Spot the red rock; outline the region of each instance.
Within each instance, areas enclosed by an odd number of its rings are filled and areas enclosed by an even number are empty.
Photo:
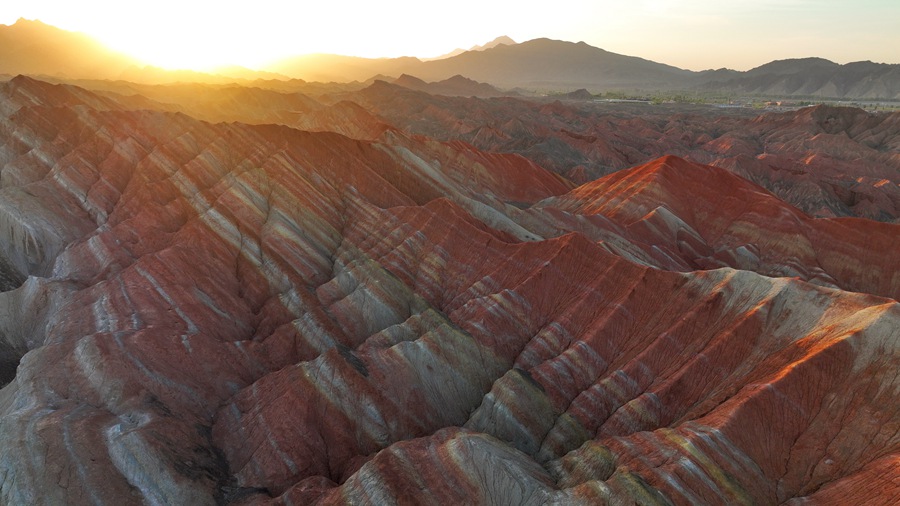
[[[780,198],[817,217],[854,216],[892,222],[900,216],[900,194],[898,190],[900,114],[873,114],[854,108],[819,106],[790,112],[758,114],[755,110],[657,106],[641,104],[604,104],[554,101],[549,103],[511,97],[491,100],[430,96],[383,83],[355,93],[352,99],[400,129],[445,140],[464,140],[483,150],[518,153],[553,171],[580,183],[669,154],[724,167],[768,189]]]
[[[462,142],[443,143],[389,129],[376,143],[273,125],[211,124],[177,113],[94,107],[87,91],[81,107],[58,107],[59,90],[19,80],[29,87],[29,104],[3,116],[4,166],[18,173],[0,191],[0,253],[12,289],[0,293],[0,366],[21,360],[13,380],[0,390],[0,502],[15,504],[263,504],[397,502],[622,503],[778,503],[806,498],[828,502],[844,493],[861,501],[890,501],[899,491],[890,473],[900,444],[895,396],[900,305],[883,295],[896,294],[896,261],[869,248],[891,249],[896,225],[844,220],[814,220],[723,170],[668,158],[576,188],[519,156],[486,154]],[[763,272],[794,267],[863,294],[732,268],[690,270],[697,258],[718,266],[731,262]]]
[[[762,189],[722,169],[694,164],[676,157],[665,157],[640,167],[622,171],[581,186],[567,194],[538,204],[539,208],[554,208],[580,215],[601,215],[624,227],[628,238],[664,249],[669,256],[682,259],[689,266],[705,268],[724,266],[751,270],[773,276],[796,276],[814,283],[856,291],[878,294],[896,299],[900,298],[900,283],[894,258],[880,252],[900,250],[900,228],[895,225],[856,219],[812,219]]]

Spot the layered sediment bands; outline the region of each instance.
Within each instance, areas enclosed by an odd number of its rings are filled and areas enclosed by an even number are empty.
[[[817,284],[900,299],[900,272],[892,255],[882,254],[887,251],[900,251],[900,226],[857,219],[812,219],[753,184],[719,168],[694,164],[676,157],[668,156],[642,166],[621,171],[582,186],[565,195],[536,204],[542,211],[551,209],[594,221],[599,231],[592,233],[584,226],[581,230],[598,239],[604,239],[610,221],[618,226],[614,230],[637,244],[652,245],[644,248],[648,264],[671,269],[706,269],[725,266],[754,271],[771,276],[795,276]],[[572,230],[579,224],[570,217],[564,217],[555,224],[568,222]]]
[[[89,102],[94,107],[180,111],[203,120],[282,124],[306,130],[336,132],[356,139],[377,140],[387,132],[398,130],[446,141],[464,141],[484,151],[519,154],[579,184],[670,154],[725,168],[761,186],[814,217],[859,217],[895,223],[900,215],[900,114],[872,113],[849,107],[818,106],[783,112],[761,112],[748,107],[720,107],[683,104],[634,104],[601,102],[571,94],[557,99],[513,97],[478,98],[467,92],[462,96],[439,96],[378,80],[369,86],[290,82],[280,87],[273,81],[263,84],[274,89],[188,84],[153,86],[104,81],[84,83],[109,93],[93,98],[70,89],[71,103]]]
[[[710,209],[732,207],[734,198],[728,192],[658,193],[652,180],[665,174],[711,170],[672,158],[658,161],[654,176],[637,177],[633,192],[576,188],[520,156],[485,154],[465,144],[439,142],[387,129],[376,143],[270,125],[212,124],[174,113],[95,107],[58,107],[51,89],[18,78],[27,106],[5,96],[4,159],[0,205],[27,235],[2,243],[23,284],[0,294],[0,353],[20,361],[14,379],[0,391],[0,502],[7,504],[324,504],[404,502],[528,504],[774,503],[847,497],[888,505],[900,489],[888,476],[900,448],[896,400],[900,307],[895,300],[730,268],[699,270],[666,267],[649,245],[671,248],[669,234],[710,259],[728,237],[747,238],[760,223],[737,211],[716,219]],[[776,206],[785,223],[772,224],[773,234],[819,233],[856,262],[849,270],[884,275],[898,270],[843,235]],[[808,258],[767,244],[759,233],[755,253],[766,267]],[[894,287],[869,280],[871,292]],[[671,265],[690,262],[684,251]],[[846,279],[822,265],[832,280]]]
[[[861,217],[895,223],[900,215],[900,114],[873,114],[849,107],[815,106],[794,111],[763,113],[747,108],[720,108],[706,106],[597,103],[592,100],[540,100],[509,97],[490,99],[436,96],[383,82],[378,82],[351,95],[353,100],[401,130],[444,140],[463,140],[483,150],[518,153],[580,184],[670,154],[725,168],[765,188],[787,202],[816,217]]]
[[[15,360],[30,349],[14,382],[4,390],[0,436],[17,460],[6,460],[2,494],[8,503],[120,502],[125,499],[191,504],[209,503],[220,496],[226,465],[208,439],[217,405],[262,376],[329,350],[357,345],[358,335],[413,313],[392,306],[405,301],[390,299],[370,308],[366,288],[324,307],[316,291],[341,290],[367,272],[366,264],[338,266],[335,259],[350,217],[384,208],[422,203],[443,194],[466,195],[452,170],[441,172],[414,153],[416,141],[376,146],[333,134],[309,134],[281,127],[208,125],[178,114],[85,110],[75,117],[32,89],[33,102],[6,119],[25,146],[3,167],[26,175],[3,189],[3,203],[20,217],[35,210],[21,225],[34,232],[18,241],[14,226],[3,241],[11,256],[55,284],[76,288],[62,300],[32,307],[5,293],[5,323],[16,322],[21,315],[49,313],[23,346],[22,332],[3,332]],[[68,480],[88,482],[90,491],[71,489],[43,470],[52,464],[65,471]],[[51,123],[60,114],[59,128],[41,131],[33,122]],[[522,199],[521,191],[504,194],[498,186],[498,198]],[[532,201],[552,194],[529,188]],[[466,171],[491,171],[483,163]],[[541,170],[521,159],[523,170]],[[560,193],[568,188],[552,177]],[[49,149],[69,140],[67,149]],[[425,153],[434,150],[418,143]]]
[[[410,341],[415,334],[388,348],[362,346],[351,359],[336,352],[279,372],[239,395],[222,410],[214,433],[228,459],[244,487],[265,487],[276,495],[289,490],[287,485],[320,476],[342,483],[359,459],[399,441],[424,436],[441,427],[463,425],[503,440],[559,473],[567,488],[610,479],[613,469],[629,469],[667,497],[684,500],[774,502],[792,497],[809,485],[798,468],[811,472],[823,455],[795,455],[798,437],[812,448],[825,449],[834,437],[851,441],[858,429],[819,431],[817,426],[856,411],[850,391],[870,391],[884,403],[891,393],[876,394],[891,366],[874,350],[895,348],[897,305],[887,300],[818,289],[793,281],[771,279],[740,271],[719,270],[690,276],[642,268],[613,256],[576,235],[533,244],[500,243],[457,225],[454,229],[484,245],[477,252],[485,267],[472,267],[458,238],[425,225],[416,229],[427,238],[441,233],[446,239],[424,249],[446,251],[450,260],[440,265],[441,277],[459,280],[458,288],[433,286],[428,270],[400,263],[408,237],[387,238],[389,244],[372,246],[369,255],[387,255],[379,260],[420,294],[433,294],[429,301],[465,332],[443,337],[439,348],[431,332]],[[609,473],[579,469],[585,443],[594,440],[609,448]],[[681,446],[706,444],[702,438],[715,432],[714,448],[683,451]],[[475,364],[463,374],[446,376],[450,364]],[[778,439],[768,432],[765,420],[779,415]],[[645,458],[674,461],[665,470],[645,462]],[[801,476],[784,482],[785,462],[794,459],[789,468]],[[752,434],[739,420],[746,418],[760,428]],[[855,457],[841,465],[854,468],[866,462]],[[698,467],[712,482],[694,482]],[[891,428],[879,436],[898,444]],[[304,414],[285,424],[288,412]],[[353,391],[350,401],[338,392]]]

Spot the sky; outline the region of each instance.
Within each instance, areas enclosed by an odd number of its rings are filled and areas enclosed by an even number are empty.
[[[257,69],[286,56],[310,53],[330,53],[370,57],[422,56],[431,57],[480,44],[504,34],[519,42],[541,37],[586,43],[617,53],[630,55],[693,70],[725,67],[743,71],[777,59],[817,56],[841,63],[864,60],[900,64],[900,0],[562,0],[526,1],[457,0],[438,3],[407,0],[357,0],[308,2],[300,0],[159,0],[137,3],[103,0],[1,0],[0,24],[13,24],[18,18],[37,19],[60,28],[87,33],[114,49],[161,67],[206,70],[231,63]]]

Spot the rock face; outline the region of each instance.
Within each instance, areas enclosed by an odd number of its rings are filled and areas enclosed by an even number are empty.
[[[360,140],[380,140],[386,132],[399,130],[409,135],[422,135],[444,141],[463,141],[487,152],[518,154],[578,184],[668,155],[676,155],[700,163],[723,167],[759,185],[813,217],[858,217],[896,223],[900,220],[900,113],[874,113],[848,107],[817,106],[781,113],[707,106],[596,103],[585,90],[558,97],[563,101],[517,97],[475,98],[492,94],[489,89],[460,77],[432,84],[405,75],[394,84],[379,80],[361,90],[343,85],[273,84],[271,89],[189,84],[154,86],[89,81],[84,84],[103,90],[102,98],[129,109],[151,109],[180,112],[208,121],[237,121],[256,124],[276,123],[308,131],[331,131]]]
[[[541,221],[545,212],[554,212],[556,225],[602,240],[615,234],[628,240],[621,243],[640,247],[644,256],[633,255],[632,259],[670,270],[690,270],[728,267],[753,271],[774,277],[796,276],[816,284],[900,299],[900,276],[894,257],[883,253],[900,249],[899,226],[858,219],[813,219],[785,204],[762,188],[719,168],[694,164],[673,156],[668,156],[642,166],[621,171],[581,186],[564,195],[538,203],[522,222]]]
[[[0,87],[0,274],[0,372],[6,385],[0,391],[0,502],[7,504],[329,504],[454,503],[538,504],[895,503],[900,497],[896,473],[900,452],[898,263],[898,226],[861,220],[814,220],[722,169],[669,157],[578,187],[521,156],[485,153],[461,142],[444,143],[389,128],[371,141],[274,125],[211,124],[180,113],[134,109],[131,102],[20,77]]]
[[[483,150],[518,153],[580,184],[613,172],[671,154],[702,163],[723,167],[768,189],[782,199],[816,217],[863,217],[880,221],[896,222],[900,217],[900,113],[870,113],[850,107],[816,106],[788,112],[760,112],[755,110],[639,104],[611,104],[588,101],[542,101],[509,97],[489,100],[474,98],[434,96],[379,82],[347,97],[402,130],[445,140],[463,140]]]

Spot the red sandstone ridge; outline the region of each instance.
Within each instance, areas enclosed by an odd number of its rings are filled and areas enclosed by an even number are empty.
[[[850,235],[840,220],[812,220],[759,188],[723,170],[668,157],[577,188],[519,155],[485,153],[466,143],[435,141],[388,128],[375,142],[281,126],[204,122],[184,114],[108,106],[93,93],[20,81],[28,94],[0,90],[0,282],[0,404],[0,502],[7,504],[230,504],[253,505],[390,503],[619,504],[778,504],[788,502],[894,504],[900,497],[892,472],[900,454],[897,361],[900,304],[885,296],[897,287],[856,274],[897,275],[896,258],[870,254],[858,236],[890,248],[896,226],[859,220]],[[749,264],[727,267],[735,240],[759,257],[759,272],[778,266],[827,272],[838,288],[754,272]],[[829,267],[820,245],[849,259],[846,271]],[[722,263],[687,269],[691,251]],[[80,95],[79,106],[62,104],[61,88]]]
[[[357,139],[376,140],[386,131],[397,130],[445,141],[464,141],[483,151],[518,154],[577,183],[585,183],[609,173],[672,154],[707,164],[719,165],[757,184],[814,217],[861,217],[887,222],[897,222],[900,209],[900,114],[873,113],[849,107],[817,106],[786,112],[760,114],[756,109],[670,104],[619,104],[603,102],[514,97],[490,98],[440,96],[441,89],[431,89],[431,94],[380,81],[360,90],[363,85],[327,85],[311,83],[256,81],[253,87],[187,84],[151,86],[120,82],[86,81],[81,83],[103,91],[104,99],[123,108],[179,111],[207,121],[238,121],[257,124],[276,123],[307,130],[337,132]]]
[[[551,101],[510,97],[487,100],[475,98],[432,96],[379,82],[348,97],[402,130],[445,140],[464,140],[483,150],[518,153],[581,184],[610,173],[670,154],[725,168],[770,190],[773,194],[816,217],[852,216],[894,222],[900,215],[900,114],[874,114],[848,107],[816,106],[795,111],[762,114],[752,109],[701,106],[597,103],[593,101]]]
[[[726,266],[754,271],[773,276],[795,276],[819,284],[900,299],[900,277],[894,257],[883,252],[900,250],[900,226],[856,219],[812,219],[761,188],[720,168],[695,164],[680,158],[668,156],[639,167],[618,172],[577,188],[567,194],[538,204],[539,208],[551,208],[577,215],[602,216],[621,226],[630,241],[651,245],[661,254],[656,257],[662,267],[666,258],[683,260],[692,269]]]

